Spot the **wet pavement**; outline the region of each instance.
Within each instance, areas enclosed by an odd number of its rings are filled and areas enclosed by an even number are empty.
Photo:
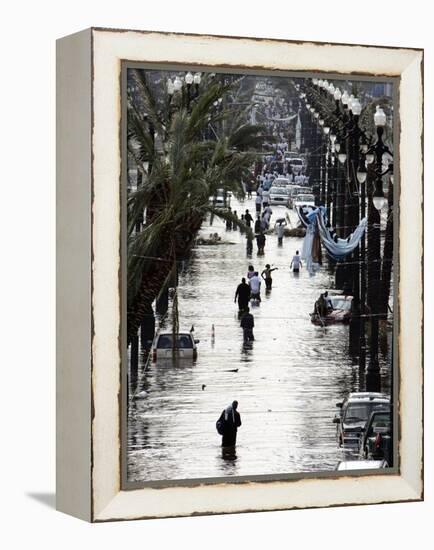
[[[142,481],[311,472],[333,470],[339,461],[345,459],[344,451],[337,447],[333,419],[337,403],[349,392],[364,390],[364,376],[348,354],[348,326],[316,327],[310,321],[309,315],[320,292],[333,288],[333,278],[327,270],[327,259],[319,272],[312,276],[303,268],[297,276],[288,267],[296,249],[301,250],[303,239],[286,237],[282,247],[278,247],[276,234],[268,236],[264,256],[257,256],[255,242],[252,258],[246,256],[245,236],[238,231],[227,231],[222,221],[214,219],[211,227],[207,220],[200,233],[205,237],[216,231],[227,244],[196,246],[179,279],[179,303],[180,331],[188,331],[193,324],[195,338],[199,339],[197,360],[174,365],[170,362],[151,364],[145,373],[143,364],[138,388],[132,388],[132,392],[143,393],[130,399],[128,425],[128,481]],[[268,262],[279,269],[273,273],[273,289],[267,295],[261,287],[262,301],[260,305],[250,307],[255,319],[255,342],[245,347],[233,293],[251,262],[260,273]],[[235,459],[222,457],[221,438],[216,431],[215,424],[222,410],[234,400],[238,400],[242,423],[238,433]],[[389,393],[390,359],[383,351],[380,358],[383,391]],[[240,215],[247,208],[254,214],[254,200],[246,200],[242,205],[233,200],[231,205]],[[288,211],[281,206],[273,206],[272,222]],[[294,227],[297,223],[296,213],[289,211]]]

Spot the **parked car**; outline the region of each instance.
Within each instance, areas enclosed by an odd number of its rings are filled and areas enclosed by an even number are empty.
[[[270,190],[270,204],[278,205],[279,204],[286,206],[290,205],[289,204],[290,196],[289,187],[276,187],[272,186]]]
[[[194,338],[192,332],[178,333],[175,337],[175,343],[173,333],[164,333],[159,333],[156,335],[152,344],[152,361],[156,362],[161,359],[162,360],[172,359],[175,351],[175,357],[182,359],[197,359],[197,345],[200,341]]]
[[[383,459],[384,460],[356,460],[342,461],[338,463],[335,469],[337,471],[352,471],[356,470],[377,469],[381,469],[389,467],[387,461]]]
[[[209,200],[210,204],[217,208],[226,208],[230,206],[231,199],[232,193],[229,191],[224,191],[219,189],[216,194],[216,195],[210,197]]]
[[[293,173],[298,173],[302,171],[305,167],[305,165],[303,159],[299,158],[290,158],[288,161]]]
[[[286,187],[291,185],[291,181],[290,179],[285,177],[279,176],[273,180],[271,187]]]
[[[381,409],[373,411],[370,415],[368,420],[362,431],[359,442],[359,446],[360,454],[366,459],[371,459],[378,460],[382,459],[387,460],[388,464],[393,464],[392,433],[392,419],[390,406],[383,406]]]
[[[390,404],[390,399],[387,395],[376,392],[357,392],[355,393],[350,393],[344,401],[336,404],[340,410],[335,416],[333,421],[337,426],[336,434],[338,443],[341,446],[359,448],[359,439],[362,432],[371,413],[375,410],[383,409]]]
[[[310,194],[297,194],[292,200],[293,208],[295,209],[302,206],[315,206],[315,200],[314,195]]]
[[[294,186],[294,192],[293,190],[294,196],[302,195],[303,194],[307,194],[311,195],[312,193],[312,188],[309,186],[304,186],[296,184]]]

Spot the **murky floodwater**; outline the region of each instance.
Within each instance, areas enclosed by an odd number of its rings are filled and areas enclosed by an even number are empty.
[[[234,244],[197,246],[180,279],[179,290],[180,329],[188,331],[194,323],[194,336],[199,339],[197,361],[174,366],[170,364],[151,365],[141,379],[138,390],[147,393],[130,401],[128,436],[128,480],[139,481],[290,473],[332,470],[344,457],[344,451],[337,447],[333,419],[338,402],[350,391],[364,390],[364,380],[348,353],[348,326],[315,327],[308,316],[319,293],[333,287],[333,279],[327,271],[327,263],[312,277],[303,268],[298,276],[289,270],[290,260],[297,249],[301,250],[302,238],[285,238],[282,247],[278,247],[276,235],[268,235],[264,256],[257,257],[255,245],[252,259],[246,258],[245,237],[238,231],[226,231],[223,222],[214,219],[213,225],[205,224],[202,235],[217,231],[222,239]],[[279,269],[273,273],[273,289],[267,296],[262,288],[262,304],[251,308],[255,318],[255,340],[250,347],[243,346],[242,330],[239,326],[238,308],[234,301],[235,289],[251,262],[259,272],[268,262]],[[238,433],[235,461],[222,458],[221,437],[216,433],[215,423],[221,412],[234,399],[238,400],[242,423]],[[380,356],[383,390],[389,392],[389,357]],[[232,206],[240,214],[247,208],[254,213],[254,201],[246,201],[241,205],[233,201]],[[272,221],[284,215],[286,208],[274,206]],[[291,211],[291,218],[296,225],[296,215]]]

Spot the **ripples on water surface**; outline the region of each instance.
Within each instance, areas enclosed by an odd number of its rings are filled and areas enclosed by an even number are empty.
[[[151,365],[141,379],[139,389],[147,392],[144,397],[130,400],[128,423],[128,481],[142,481],[292,473],[332,470],[345,453],[337,447],[333,419],[336,409],[335,403],[350,391],[363,390],[363,380],[348,354],[348,326],[317,327],[311,324],[309,315],[320,292],[333,287],[333,279],[327,272],[327,260],[320,271],[312,278],[303,268],[297,277],[288,269],[293,254],[302,247],[302,238],[286,238],[279,249],[276,235],[267,236],[265,256],[257,258],[255,245],[252,260],[246,257],[244,236],[238,231],[226,231],[221,221],[215,219],[212,225],[204,224],[202,235],[217,231],[223,239],[236,244],[197,246],[179,281],[180,329],[188,331],[193,323],[195,338],[200,339],[197,361],[174,366],[170,363]],[[250,308],[255,318],[255,340],[249,348],[244,347],[234,296],[236,287],[250,263],[260,272],[268,262],[279,268],[273,275],[273,289],[267,296],[263,287],[261,305]],[[236,460],[223,460],[215,423],[222,410],[234,399],[238,400],[242,423],[237,435]],[[389,357],[381,356],[382,390],[389,392]],[[242,205],[233,205],[240,215],[247,208],[254,213],[254,201],[247,201]],[[273,207],[272,221],[284,214],[284,207]],[[215,338],[212,337],[212,324],[215,328]],[[291,211],[291,220],[297,221]]]

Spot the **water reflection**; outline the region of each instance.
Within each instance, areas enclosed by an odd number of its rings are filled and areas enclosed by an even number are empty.
[[[197,360],[151,364],[145,374],[143,356],[137,386],[130,388],[137,397],[130,399],[128,426],[128,476],[131,481],[253,475],[332,470],[340,460],[355,453],[337,448],[333,418],[338,403],[347,392],[364,390],[365,374],[350,357],[348,347],[348,326],[317,327],[310,322],[309,314],[320,292],[333,287],[333,278],[326,266],[313,275],[303,268],[298,274],[289,269],[291,258],[302,245],[301,238],[285,238],[281,247],[275,235],[268,236],[264,256],[258,256],[255,248],[251,259],[246,253],[245,236],[238,231],[227,231],[222,223],[214,218],[212,227],[206,224],[202,233],[218,232],[226,244],[197,246],[189,261],[184,263],[179,280],[180,329],[187,330],[194,324],[196,338],[200,339]],[[268,262],[279,268],[273,275],[273,290],[267,294],[262,288],[262,303],[250,305],[255,321],[254,342],[244,343],[237,306],[233,303],[235,290],[251,261],[260,273]],[[221,437],[216,433],[215,423],[222,409],[234,400],[238,400],[243,423],[238,432],[236,453],[221,448]],[[389,353],[391,341],[391,327],[384,324],[381,334],[383,338],[380,361],[383,391],[388,392],[390,384]],[[237,210],[254,209],[253,201],[247,201],[242,205],[236,205]],[[273,207],[274,219],[282,217],[283,207]],[[170,314],[165,326],[170,330]]]

